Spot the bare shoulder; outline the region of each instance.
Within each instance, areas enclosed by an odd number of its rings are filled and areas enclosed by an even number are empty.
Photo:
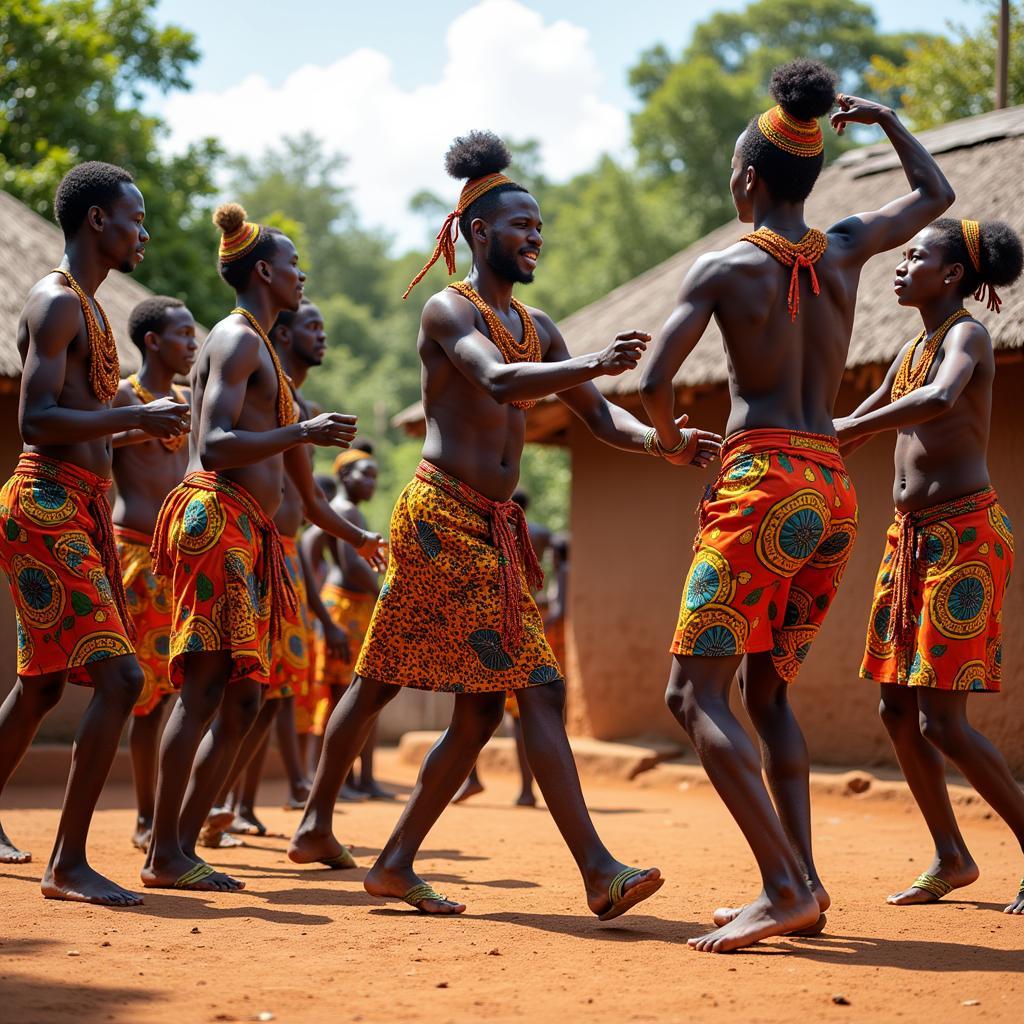
[[[239,357],[256,357],[263,346],[262,340],[256,332],[241,316],[230,315],[212,327],[204,346],[210,355],[221,359]]]
[[[421,316],[421,323],[424,331],[430,338],[443,339],[453,335],[463,336],[474,328],[476,308],[467,298],[450,288],[444,288],[429,298],[425,304]]]
[[[991,338],[987,329],[982,323],[972,317],[963,319],[954,324],[949,330],[946,336],[946,344],[951,344],[962,349],[972,356],[981,357],[992,353]]]
[[[54,272],[47,275],[35,284],[27,296],[23,316],[33,334],[43,331],[67,335],[68,341],[77,332],[81,323],[82,310],[80,300],[61,275]]]
[[[699,256],[685,275],[682,287],[683,294],[692,294],[701,290],[711,294],[739,273],[745,274],[762,265],[765,259],[771,259],[763,251],[748,243],[739,241],[725,249],[706,252]]]
[[[122,379],[119,383],[117,392],[112,403],[114,407],[120,407],[138,404],[143,404],[141,399],[132,387],[127,379]]]
[[[527,306],[523,304],[534,323],[541,341],[548,342],[561,336],[556,324],[551,316],[539,308]]]

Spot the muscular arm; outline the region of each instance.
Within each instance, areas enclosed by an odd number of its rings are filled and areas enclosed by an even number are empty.
[[[696,346],[711,320],[717,298],[716,269],[712,253],[698,259],[685,277],[677,303],[657,338],[642,371],[639,389],[642,404],[658,434],[658,438],[664,448],[672,449],[679,443],[681,433],[675,417],[675,394],[673,379],[682,364]]]
[[[840,105],[850,105],[850,109],[837,111],[832,117],[833,125],[839,128],[848,121],[879,124],[890,140],[905,172],[911,191],[876,211],[857,214],[835,224],[828,233],[843,236],[845,240],[844,250],[853,263],[861,265],[874,255],[903,244],[947,210],[955,198],[955,192],[932,155],[903,125],[893,110],[853,97],[844,97]]]
[[[338,545],[338,555],[344,571],[346,580],[353,584],[354,588],[366,593],[379,593],[380,583],[378,575],[364,558],[360,556],[350,544],[342,543]],[[365,528],[365,521],[355,508],[340,513],[342,517],[350,521],[359,528]]]
[[[81,308],[78,298],[69,291],[55,296],[37,295],[32,298],[26,311],[26,323],[29,339],[23,368],[19,415],[19,429],[24,443],[35,446],[60,446],[95,440],[139,426],[141,406],[106,407],[88,410],[68,408],[60,405],[59,400],[64,388],[68,350],[80,330]]]
[[[617,337],[616,342],[603,352],[582,355],[557,361],[505,363],[498,348],[475,327],[474,306],[463,297],[447,290],[430,299],[424,308],[422,326],[426,335],[439,344],[455,367],[469,380],[501,404],[538,399],[564,391],[600,376],[621,373],[636,363],[647,336],[639,332],[628,332]]]
[[[117,448],[140,443],[145,441],[152,440],[152,435],[139,428],[135,428],[118,432],[113,435],[111,440],[113,448]],[[114,409],[131,407],[140,405],[134,399],[134,393],[123,380],[111,404]]]
[[[347,633],[333,621],[320,596],[312,566],[312,557],[320,557],[316,552],[321,551],[328,535],[316,526],[307,528],[299,542],[298,551],[307,593],[307,603],[310,610],[321,624],[325,641],[329,650],[349,661],[350,655]]]
[[[202,402],[200,457],[205,469],[215,471],[250,465],[292,449],[304,441],[305,424],[292,424],[267,431],[250,431],[238,429],[236,425],[244,405],[249,380],[260,367],[263,344],[251,330],[238,328],[232,337],[223,339],[211,352],[208,378]]]
[[[928,421],[950,410],[955,404],[971,379],[980,360],[990,344],[987,334],[977,323],[950,330],[944,342],[944,357],[933,380],[895,401],[866,411],[863,406],[852,416],[837,423],[840,442],[844,443],[887,430],[909,427]]]

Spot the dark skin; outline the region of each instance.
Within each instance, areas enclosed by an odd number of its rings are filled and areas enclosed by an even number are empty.
[[[111,433],[138,427],[155,437],[173,437],[188,428],[188,413],[166,399],[130,409],[114,409],[94,397],[88,383],[88,332],[79,300],[60,274],[48,274],[29,293],[18,327],[18,343],[23,369],[18,425],[27,450],[70,463],[108,479],[111,471]],[[95,805],[112,762],[123,726],[142,687],[142,673],[133,654],[89,665],[93,691],[76,736],[70,775],[54,848],[41,880],[44,897],[118,906],[139,905],[142,899],[93,870],[86,857],[86,842]],[[131,271],[141,260],[149,236],[144,226],[145,209],[142,195],[134,185],[125,184],[109,208],[94,205],[66,244],[62,265],[71,271],[99,316],[92,296],[112,269]],[[67,682],[66,671],[20,677],[0,709],[0,789],[4,787],[26,751],[47,712],[57,703]],[[17,849],[0,828],[0,862],[26,862],[30,855]]]
[[[858,214],[836,223],[828,231],[828,249],[815,266],[822,292],[814,296],[803,279],[799,316],[792,322],[786,303],[791,271],[747,241],[699,258],[685,279],[677,305],[662,331],[642,375],[640,397],[664,447],[678,443],[672,379],[714,316],[722,332],[728,357],[731,407],[726,434],[757,428],[779,428],[833,435],[833,408],[846,362],[861,268],[871,256],[902,244],[951,205],[954,193],[934,160],[900,123],[891,109],[867,100],[841,95],[831,123],[840,134],[847,123],[878,124],[890,139],[907,176],[911,191],[876,211]],[[723,952],[752,944],[766,937],[821,926],[829,900],[811,856],[807,746],[787,700],[787,687],[766,653],[751,653],[746,659],[675,656],[667,691],[667,704],[690,736],[712,780],[750,844],[762,875],[763,891],[748,907],[715,911],[716,930],[688,941],[698,951]],[[742,165],[740,136],[734,153],[730,188],[740,221],[768,227],[795,242],[807,231],[802,202],[778,201],[753,167]],[[761,760],[729,708],[728,693],[738,670],[745,703],[760,737],[773,803],[761,779]]]
[[[234,313],[216,325],[202,345],[190,378],[197,428],[191,433],[188,470],[214,470],[243,486],[270,517],[277,513],[284,493],[285,473],[296,487],[308,519],[359,544],[371,559],[380,560],[381,537],[359,532],[334,513],[314,480],[305,444],[345,448],[355,434],[355,416],[329,412],[282,427],[277,424],[278,381],[270,351],[246,319]],[[171,714],[162,741],[153,834],[142,878],[147,887],[175,887],[178,879],[201,863],[195,851],[198,835],[234,763],[242,739],[253,726],[261,704],[261,685],[252,677],[226,685],[232,663],[229,650],[187,654],[181,695]],[[293,242],[281,234],[266,258],[256,262],[245,288],[236,294],[236,304],[252,313],[265,332],[270,330],[280,311],[300,308],[304,278]],[[191,887],[223,891],[239,890],[244,884],[224,874],[216,873]]]
[[[311,564],[324,558],[325,552],[329,552],[328,573],[325,582],[350,590],[376,597],[380,588],[380,579],[374,568],[349,545],[313,527],[304,536],[304,549]],[[358,505],[371,499],[376,492],[378,472],[377,463],[371,458],[343,466],[338,475],[338,491],[331,504],[338,513],[360,528],[366,529],[366,521]],[[340,793],[342,800],[360,800],[368,797],[386,799],[392,796],[377,784],[373,771],[373,755],[376,744],[376,731],[374,727],[360,755],[360,773],[357,781],[354,770],[343,784]],[[331,685],[329,695],[331,713],[340,700],[346,687]],[[348,641],[344,657],[350,661]]]
[[[448,288],[426,301],[417,345],[422,364],[422,389],[427,425],[423,457],[494,500],[508,500],[518,481],[525,431],[525,414],[510,403],[555,394],[602,441],[627,451],[642,452],[646,426],[622,408],[609,404],[592,383],[599,376],[614,376],[636,366],[649,338],[641,331],[622,332],[603,351],[572,358],[553,321],[540,310],[530,310],[540,336],[542,362],[506,364],[487,334],[483,319],[471,302]],[[413,868],[415,853],[461,784],[503,715],[504,694],[456,694],[452,724],[424,762],[419,779],[395,829],[363,884],[373,896],[399,897],[422,881]],[[600,841],[587,811],[563,725],[564,685],[560,682],[518,691],[526,750],[547,804],[583,875],[588,905],[598,915],[609,908],[608,883],[623,867]],[[333,801],[382,708],[401,688],[358,676],[331,716],[311,796],[288,853],[299,863],[327,860],[341,852],[332,832]],[[528,193],[505,192],[490,219],[474,218],[469,235],[474,260],[468,279],[517,339],[525,328],[510,306],[514,284],[531,280],[542,243],[540,209]],[[716,455],[721,439],[709,432],[693,431],[691,461],[704,466]],[[462,914],[466,906],[451,900],[423,900],[417,905],[424,913]],[[628,888],[642,884],[648,896],[661,881],[656,867],[633,879]]]
[[[899,511],[917,511],[988,487],[987,452],[995,365],[990,336],[978,321],[962,320],[947,332],[924,385],[893,402],[890,390],[908,346],[902,348],[881,386],[852,415],[835,421],[836,432],[845,447],[854,447],[881,431],[896,429],[894,500]],[[956,823],[945,783],[945,759],[949,759],[1007,824],[1024,851],[1024,798],[999,751],[967,720],[968,693],[882,683],[880,687],[880,713],[908,783],[927,824],[936,850],[927,872],[960,889],[976,880],[980,872]],[[948,257],[937,233],[927,228],[910,241],[895,272],[894,290],[900,305],[917,308],[929,335],[964,303],[964,266]],[[890,904],[903,906],[936,901],[936,895],[913,886],[887,897]],[[1018,892],[1004,912],[1024,915],[1024,892]]]
[[[145,432],[135,429],[113,436],[113,471],[118,493],[113,508],[113,521],[117,525],[151,536],[163,498],[178,484],[184,475],[189,452],[184,445],[173,452]],[[139,383],[157,398],[176,398],[172,385],[175,376],[188,376],[198,350],[194,319],[187,307],[173,307],[167,311],[161,331],[148,331],[143,339],[143,364],[138,374]],[[133,717],[129,729],[129,739],[138,812],[132,843],[144,852],[148,846],[155,796],[157,753],[164,709],[168,701],[164,700],[149,715]],[[113,408],[144,405],[126,379],[121,384],[113,402]]]

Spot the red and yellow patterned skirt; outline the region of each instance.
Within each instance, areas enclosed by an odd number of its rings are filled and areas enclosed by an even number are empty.
[[[281,540],[287,572],[297,598],[297,610],[293,613],[286,609],[282,622],[282,635],[273,645],[273,662],[270,687],[264,696],[269,700],[290,697],[303,698],[308,687],[311,652],[308,642],[308,610],[306,586],[295,538],[282,536]]]
[[[1014,558],[1014,542],[1011,524],[992,487],[980,492],[897,518],[888,530],[868,626],[865,653],[860,673],[863,678],[880,682],[955,691],[998,692],[1001,687],[1002,634],[1002,605]],[[899,646],[893,637],[895,566],[901,531],[905,524],[910,542],[909,619],[914,630],[907,646]]]
[[[115,525],[114,530],[129,613],[136,628],[136,653],[144,678],[143,689],[132,713],[138,717],[148,715],[159,706],[164,696],[175,691],[169,677],[169,660],[172,604],[169,579],[153,575],[150,550],[152,536]]]
[[[694,559],[688,574],[671,652],[680,655],[718,657],[770,651],[777,673],[788,682],[794,681],[834,598],[851,553],[857,529],[857,499],[834,437],[779,430],[748,430],[733,435],[723,444],[721,473],[701,505]]]
[[[106,492],[111,484],[79,466],[54,460],[35,453],[22,453],[15,472],[0,489],[0,564],[8,579],[15,610],[17,635],[17,673],[23,677],[67,671],[70,682],[89,685],[88,665],[107,659],[134,653],[131,622],[127,612]]]

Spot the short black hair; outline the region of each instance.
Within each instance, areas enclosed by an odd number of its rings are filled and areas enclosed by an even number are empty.
[[[134,184],[133,176],[120,166],[97,161],[89,161],[78,165],[67,172],[58,185],[54,197],[54,216],[66,239],[72,238],[82,225],[90,208],[97,205],[108,211],[121,194],[124,184]]]
[[[303,307],[313,305],[312,301],[304,297],[301,301],[298,309],[294,310],[282,310],[275,321],[269,333],[271,338],[273,339],[278,328],[292,328],[296,317]]]
[[[744,167],[753,166],[773,196],[781,201],[800,202],[809,196],[824,164],[824,153],[814,157],[792,155],[778,148],[760,132],[756,115],[748,124],[740,148],[740,156]],[[797,59],[773,70],[769,92],[788,115],[801,120],[817,119],[828,113],[835,103],[837,75],[821,61]]]
[[[174,297],[156,295],[143,300],[134,307],[129,316],[128,325],[130,339],[142,353],[146,355],[145,336],[150,331],[160,333],[166,326],[168,313],[171,309],[184,308],[186,303]]]
[[[452,178],[471,180],[502,171],[511,163],[511,155],[505,143],[494,132],[474,130],[454,140],[446,153],[445,166],[448,173]],[[459,219],[459,229],[468,244],[470,226],[475,218],[489,219],[497,208],[500,196],[507,192],[529,192],[526,188],[514,182],[507,182],[489,190],[463,211]]]
[[[976,291],[981,285],[1004,286],[1014,283],[1024,270],[1024,249],[1019,235],[1010,225],[1001,221],[980,222],[980,272],[975,270],[965,240],[961,221],[953,218],[940,218],[928,226],[936,234],[948,260],[963,265],[964,271],[960,289],[962,296],[966,297]]]

